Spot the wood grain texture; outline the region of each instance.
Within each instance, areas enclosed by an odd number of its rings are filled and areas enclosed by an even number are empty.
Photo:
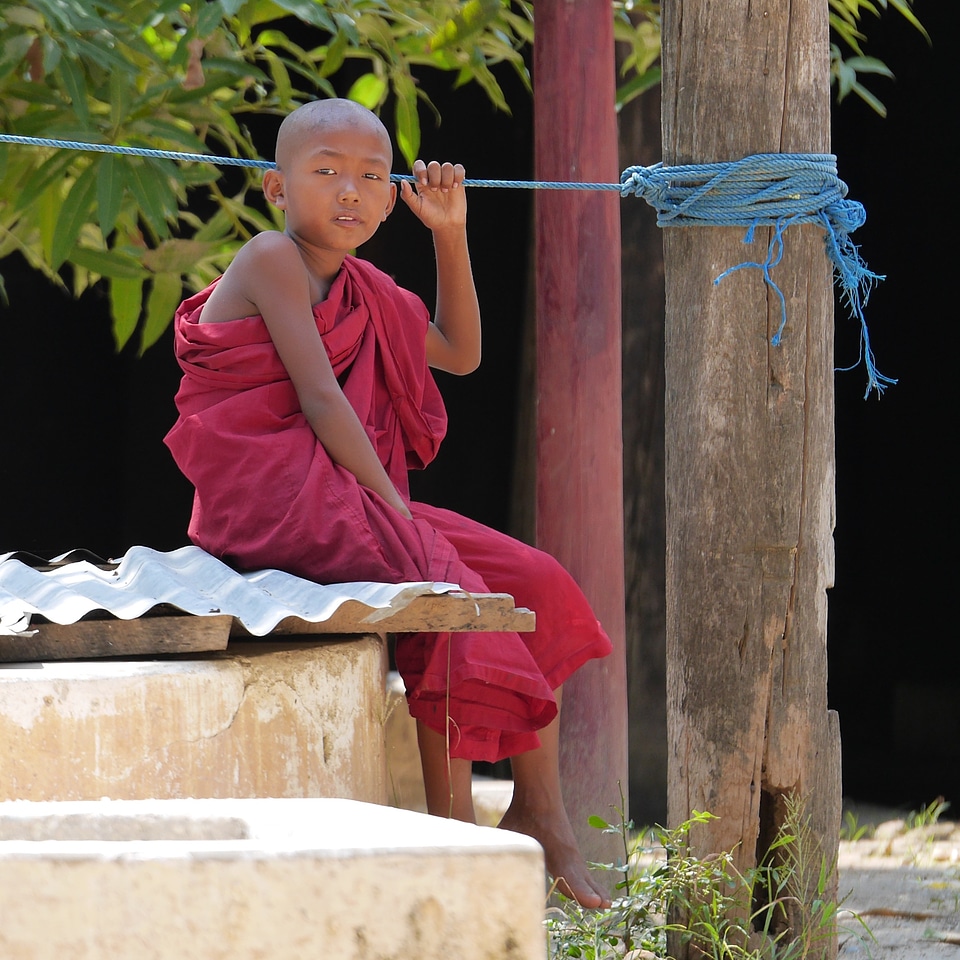
[[[535,613],[525,608],[517,608],[510,594],[493,594],[473,595],[460,591],[416,597],[405,606],[395,611],[374,611],[358,601],[345,601],[328,621],[316,622],[288,618],[280,622],[270,636],[289,636],[301,634],[352,634],[430,632],[498,632],[502,631],[529,632],[535,629]],[[248,635],[240,623],[234,623],[233,636]]]
[[[557,558],[578,582],[614,644],[610,657],[588,662],[565,683],[561,719],[561,769],[567,808],[585,856],[593,861],[611,860],[611,839],[586,826],[588,816],[621,805],[618,781],[627,792],[627,726],[624,607],[619,226],[619,197],[612,192],[538,191],[536,198],[537,545]],[[534,63],[535,168],[537,179],[614,182],[618,179],[614,50],[609,3],[599,0],[537,0]]]
[[[72,624],[63,625],[49,622],[32,622],[30,633],[12,636],[0,635],[0,662],[31,662],[128,656],[179,654],[226,650],[232,622],[229,616],[198,617],[187,615],[160,615],[123,620],[108,616],[84,619]]]
[[[827,591],[833,581],[834,472],[833,301],[831,274],[820,229],[790,227],[774,278],[786,296],[787,322],[779,348],[769,342],[780,320],[780,302],[756,270],[741,270],[714,286],[715,277],[737,263],[764,259],[770,230],[760,230],[753,246],[743,246],[743,228],[665,229],[666,378],[668,815],[671,824],[686,819],[694,808],[719,816],[695,836],[695,851],[734,850],[741,871],[755,865],[783,821],[785,795],[801,796],[828,864],[837,852],[840,822],[840,747],[838,719],[827,707],[826,639]],[[827,152],[829,148],[829,67],[827,5],[819,0],[768,2],[680,0],[663,7],[663,135],[665,163],[710,163],[761,153]],[[824,956],[836,955],[836,942],[824,946]]]

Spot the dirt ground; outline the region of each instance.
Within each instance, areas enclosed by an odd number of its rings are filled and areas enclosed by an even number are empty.
[[[841,842],[839,861],[839,898],[842,910],[838,960],[960,960],[960,823],[944,821],[907,831],[903,820],[884,810],[850,807],[859,826],[873,826],[872,836]]]

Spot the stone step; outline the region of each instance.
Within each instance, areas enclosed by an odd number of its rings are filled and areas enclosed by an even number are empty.
[[[385,700],[385,641],[375,635],[344,638],[232,642],[226,652],[158,659],[105,659],[0,665],[0,800],[168,799],[186,797],[338,797],[375,803],[387,802],[384,742]]]
[[[143,960],[282,958],[296,960],[416,957],[420,960],[544,960],[547,951],[543,928],[544,874],[542,851],[534,841],[518,834],[350,800],[288,798],[0,803],[0,880],[5,918],[0,927],[0,955],[7,960]]]

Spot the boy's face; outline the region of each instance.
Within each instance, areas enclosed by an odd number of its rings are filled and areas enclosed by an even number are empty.
[[[268,199],[285,212],[287,233],[303,243],[345,255],[371,238],[393,208],[396,198],[396,187],[389,179],[392,158],[389,141],[380,125],[363,118],[350,118],[342,121],[305,126],[292,132],[278,150],[278,168],[264,177],[264,191]]]

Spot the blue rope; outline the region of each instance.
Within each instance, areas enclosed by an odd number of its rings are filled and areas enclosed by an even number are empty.
[[[750,268],[761,270],[765,283],[776,293],[781,305],[781,321],[770,342],[778,346],[786,321],[786,303],[783,293],[770,274],[783,257],[783,232],[791,225],[809,223],[822,225],[827,254],[850,314],[860,322],[860,358],[847,371],[864,362],[868,376],[865,398],[875,389],[879,396],[887,386],[898,382],[877,371],[864,313],[873,286],[885,277],[869,271],[849,235],[867,219],[862,204],[846,199],[847,187],[837,176],[835,156],[823,154],[764,154],[724,163],[626,168],[621,177],[622,195],[640,196],[658,211],[658,226],[665,227],[700,225],[747,227],[743,242],[752,243],[757,226],[774,227],[765,261],[738,263],[715,278],[715,284],[739,269]]]
[[[776,293],[781,305],[781,321],[770,342],[779,345],[786,322],[786,300],[770,273],[783,257],[783,231],[795,224],[817,224],[823,228],[826,252],[850,314],[860,322],[860,358],[845,371],[864,363],[869,377],[865,397],[875,390],[879,396],[887,386],[898,382],[877,372],[864,313],[873,286],[884,277],[869,270],[849,235],[866,221],[863,205],[846,199],[847,187],[837,176],[835,156],[826,154],[761,154],[726,163],[675,165],[631,166],[622,173],[619,183],[464,179],[464,186],[530,189],[618,191],[622,197],[639,196],[657,211],[657,222],[660,227],[699,226],[746,226],[743,242],[752,243],[757,227],[774,227],[765,258],[762,262],[745,261],[726,270],[713,281],[717,284],[732,273],[743,268],[760,269],[765,283]],[[0,143],[6,143],[266,169],[276,167],[269,161],[74,141],[0,134]],[[391,174],[392,182],[417,182],[412,175]]]

